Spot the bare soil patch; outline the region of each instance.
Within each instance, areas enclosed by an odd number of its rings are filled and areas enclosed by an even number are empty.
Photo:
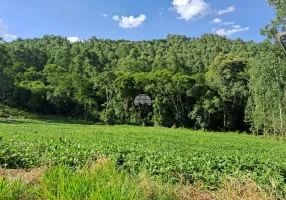
[[[4,177],[9,181],[13,181],[21,179],[24,183],[29,184],[37,183],[39,180],[39,179],[43,174],[45,170],[45,168],[35,168],[30,170],[18,169],[6,169],[0,168],[0,177]]]

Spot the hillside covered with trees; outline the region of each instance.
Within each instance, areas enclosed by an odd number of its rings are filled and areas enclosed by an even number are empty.
[[[170,35],[164,40],[144,41],[140,42],[101,40],[94,37],[86,41],[71,43],[65,37],[47,35],[40,39],[17,40],[13,42],[1,45],[1,101],[10,106],[43,114],[64,115],[105,122],[109,124],[125,124],[170,126],[174,124],[178,126],[216,130],[248,130],[249,125],[257,131],[267,128],[272,132],[279,132],[284,121],[280,121],[280,108],[285,114],[285,105],[281,104],[285,98],[285,67],[281,57],[276,57],[277,52],[282,52],[280,47],[268,42],[257,44],[253,42],[245,42],[239,39],[233,40],[210,34],[206,34],[198,38],[189,38],[177,35]],[[147,93],[154,101],[152,108],[140,108],[133,105],[134,98],[140,93]]]
[[[187,127],[199,129],[233,131],[249,131],[259,134],[277,134],[284,135],[286,120],[286,66],[285,57],[279,45],[268,40],[261,43],[256,43],[252,41],[245,42],[240,39],[232,40],[212,34],[205,34],[198,38],[191,38],[179,35],[168,35],[166,39],[136,42],[123,40],[104,40],[93,37],[87,40],[72,43],[65,37],[50,35],[46,35],[42,38],[28,39],[18,39],[10,43],[0,42],[0,100],[4,109],[4,105],[46,115],[62,115],[111,124],[127,124],[161,126],[170,127],[174,124],[180,127]],[[276,20],[262,30],[262,34],[272,36],[279,31],[277,24],[285,24],[282,17],[284,12],[278,1],[272,0],[271,5],[275,7],[279,14]],[[143,93],[149,95],[153,100],[153,106],[143,108],[134,105],[133,101],[136,96]]]

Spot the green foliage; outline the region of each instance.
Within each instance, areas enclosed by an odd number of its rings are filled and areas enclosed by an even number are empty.
[[[283,54],[278,45],[272,46],[268,43],[265,43],[265,48],[269,48],[270,52],[266,54],[262,53],[259,62],[252,61],[252,68],[249,69],[249,86],[251,95],[250,95],[246,112],[247,112],[247,120],[249,120],[252,126],[252,128],[257,134],[261,133],[268,134],[280,135],[284,136],[285,132],[285,111],[286,87],[285,82],[286,78],[285,63],[285,58]]]
[[[66,166],[59,166],[54,168],[47,171],[44,176],[41,184],[42,184],[41,192],[39,196],[42,198],[53,199],[121,199],[140,199],[141,193],[140,189],[138,186],[138,181],[129,177],[126,173],[117,172],[114,167],[113,163],[106,163],[102,165],[94,166],[95,169],[82,169],[82,172],[76,171]]]
[[[11,200],[20,199],[22,194],[25,192],[29,189],[29,186],[25,185],[21,180],[19,180],[12,182],[12,183],[7,180],[3,177],[0,177],[0,199]]]
[[[268,36],[268,38],[269,38],[273,39],[277,33],[286,31],[286,10],[285,5],[286,1],[284,0],[268,0],[268,3],[274,8],[276,12],[276,16],[274,20],[271,20],[271,23],[266,25],[261,31],[262,34]]]
[[[285,195],[286,190],[285,175],[286,168],[285,161],[285,143],[246,135],[202,132],[198,132],[182,129],[177,130],[162,128],[142,128],[126,126],[85,126],[78,124],[62,124],[55,121],[17,120],[0,120],[1,131],[0,167],[15,168],[31,168],[42,165],[65,165],[75,168],[85,165],[86,161],[92,159],[97,160],[98,153],[110,157],[116,164],[116,168],[135,174],[145,171],[147,176],[167,182],[178,183],[179,181],[177,174],[182,174],[186,183],[201,181],[207,185],[220,187],[226,176],[239,177],[244,174],[248,174],[252,179],[266,190]]]
[[[239,57],[228,54],[221,54],[216,57],[213,63],[211,64],[210,69],[207,73],[206,76],[208,83],[213,90],[217,93],[222,102],[222,108],[224,115],[224,129],[233,130],[239,130],[239,126],[243,126],[243,121],[238,121],[243,119],[243,114],[246,103],[246,99],[248,94],[247,81],[245,74],[245,72],[247,65],[247,61]]]
[[[252,41],[245,42],[240,39],[232,40],[212,34],[205,34],[198,38],[190,38],[178,35],[168,35],[167,39],[137,42],[121,40],[115,41],[92,38],[88,40],[74,43],[70,43],[67,38],[51,35],[47,35],[42,38],[21,40],[0,44],[0,100],[3,108],[7,106],[43,115],[56,115],[67,116],[90,121],[111,124],[150,125],[169,127],[174,126],[208,130],[251,131],[260,134],[261,132],[278,135],[284,135],[285,129],[285,107],[283,98],[285,77],[283,65],[284,59],[278,52],[277,45],[267,42],[257,44]],[[134,105],[134,98],[140,94],[147,94],[152,98],[153,102],[152,106],[140,107]],[[279,21],[284,12],[279,2],[268,1],[278,9]],[[271,79],[271,87],[263,85],[263,79]],[[265,96],[261,96],[259,90],[264,92]],[[273,99],[273,105],[266,103]],[[263,78],[259,80],[260,73]]]
[[[178,35],[170,35],[164,40],[156,40],[139,42],[103,40],[93,38],[82,42],[70,43],[67,38],[51,35],[47,35],[40,39],[17,40],[13,42],[0,44],[2,68],[1,77],[5,75],[5,81],[9,80],[9,84],[1,84],[0,90],[4,91],[0,100],[9,106],[40,114],[53,115],[64,115],[92,121],[100,121],[110,124],[124,124],[168,126],[175,124],[182,127],[192,127],[206,129],[218,130],[222,128],[223,114],[226,93],[219,92],[218,88],[225,90],[234,87],[231,92],[232,96],[240,96],[244,88],[240,88],[241,78],[239,73],[234,73],[228,87],[223,89],[228,82],[216,82],[216,88],[210,82],[193,79],[192,75],[201,74],[202,78],[214,66],[221,62],[230,69],[238,69],[237,65],[242,64],[244,69],[246,59],[253,58],[257,59],[261,44],[250,42],[244,42],[240,39],[234,40],[229,40],[224,37],[205,33],[201,38],[189,38]],[[143,109],[135,106],[132,102],[137,95],[147,93],[155,103],[142,114]],[[227,129],[236,130],[246,130],[243,115],[236,115],[238,119],[232,120],[233,125],[229,125]],[[243,110],[245,105],[244,100],[236,98],[237,102],[234,106],[234,110]],[[230,56],[229,52],[239,56]],[[223,75],[218,73],[217,77]],[[235,115],[228,118],[235,118]]]
[[[140,200],[153,199],[163,200],[168,199],[178,199],[174,185],[163,183],[159,181],[153,181],[145,175],[141,174],[137,176],[131,175],[124,171],[115,169],[115,163],[106,158],[101,158],[93,163],[88,163],[84,166],[80,168],[71,168],[68,166],[54,166],[45,170],[35,182],[28,184],[21,179],[9,180],[4,178],[0,178],[0,198],[3,199],[13,200],[18,199],[76,199],[103,199],[122,199],[127,200],[136,199]]]
[[[103,111],[102,112],[100,117],[102,121],[109,125],[113,125],[116,124],[116,117],[114,109],[110,108],[107,109]]]

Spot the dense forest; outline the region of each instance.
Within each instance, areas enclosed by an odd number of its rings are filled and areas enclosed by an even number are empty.
[[[171,127],[175,124],[179,127],[188,127],[197,129],[231,131],[235,130],[252,132],[256,134],[268,134],[283,135],[286,125],[286,60],[281,47],[270,39],[260,43],[250,41],[246,42],[240,39],[232,40],[214,34],[205,34],[198,38],[175,35],[168,35],[166,39],[136,42],[123,40],[105,40],[94,37],[87,40],[72,43],[65,37],[50,35],[46,35],[42,38],[28,39],[20,39],[7,43],[1,40],[0,45],[0,100],[2,104],[4,113],[4,105],[46,115],[61,115],[74,117],[111,124],[127,124]],[[270,37],[280,30],[275,25],[284,23],[284,18],[279,18],[263,29],[261,33]],[[153,102],[152,106],[135,106],[133,102],[135,97],[140,94],[147,94],[152,98]],[[279,9],[282,5],[276,5],[277,0],[273,0],[271,5],[286,16],[285,8]]]

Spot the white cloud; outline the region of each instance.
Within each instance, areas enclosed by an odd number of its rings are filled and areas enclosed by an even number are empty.
[[[200,18],[208,14],[210,10],[210,4],[207,3],[203,0],[173,0],[172,5],[173,3],[173,9],[175,9],[180,16],[180,18],[185,20],[187,21],[196,18]]]
[[[80,41],[78,37],[68,37],[67,39],[72,43]]]
[[[121,19],[117,16],[115,16],[114,15],[113,20],[119,22],[119,26],[126,29],[129,28],[129,29],[136,28],[139,26],[147,19],[145,15],[144,14],[140,14],[140,16],[136,18],[133,16],[125,17],[127,16],[122,16]]]
[[[106,18],[109,16],[105,13],[103,13],[102,16]]]
[[[160,10],[158,14],[158,15],[163,16],[163,12],[164,8],[160,8]]]
[[[232,25],[236,23],[234,22],[229,21],[225,22],[219,18],[216,18],[211,21],[209,22],[212,24],[228,25]]]
[[[0,36],[3,40],[7,41],[11,41],[16,39],[17,37],[17,36],[10,33],[8,27],[4,24],[2,19],[0,19]]]
[[[239,25],[233,25],[232,27],[236,29],[240,29],[242,27]]]
[[[235,22],[227,21],[228,22],[223,22],[222,25],[231,25],[235,24]]]
[[[237,25],[236,25],[232,27],[234,28],[232,29],[227,30],[225,29],[214,29],[212,30],[215,34],[223,36],[230,36],[234,34],[235,33],[240,32],[247,31],[251,28],[247,27],[243,28],[241,26]]]
[[[222,23],[223,22],[220,18],[217,18],[213,19],[210,23],[214,24],[218,23]]]
[[[115,17],[114,15],[112,19],[115,21],[120,21],[120,20],[119,16],[115,15]]]
[[[233,6],[231,6],[223,10],[219,10],[217,13],[218,15],[222,15],[226,13],[234,12],[236,8]]]

